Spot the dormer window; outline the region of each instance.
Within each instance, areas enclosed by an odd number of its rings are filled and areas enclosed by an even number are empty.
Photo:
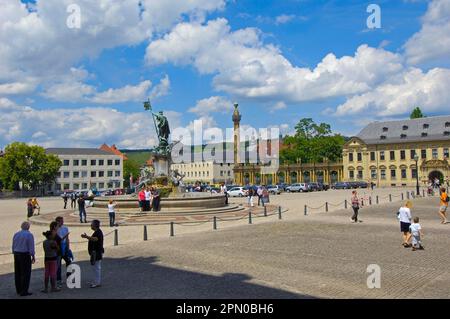
[[[388,130],[388,128],[387,127],[383,127],[383,132],[387,132]]]
[[[428,133],[424,132],[422,132],[421,136],[423,137],[427,137],[428,135]]]
[[[450,126],[450,122],[446,122],[445,125],[446,128],[449,128]]]
[[[450,136],[450,131],[444,131],[444,136]]]
[[[423,124],[423,129],[428,129],[429,128],[429,124]]]
[[[404,139],[408,136],[405,134],[401,134],[400,137],[402,139]]]
[[[381,140],[385,140],[386,138],[386,136],[385,135],[381,135],[380,138]]]
[[[406,125],[405,125],[401,128],[405,131],[406,130],[408,130],[408,126]]]

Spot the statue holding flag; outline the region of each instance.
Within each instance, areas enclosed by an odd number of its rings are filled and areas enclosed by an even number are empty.
[[[164,115],[162,111],[155,113],[152,111],[152,107],[149,100],[144,103],[144,110],[151,110],[155,128],[159,142],[158,146],[155,151],[159,154],[164,155],[168,155],[169,151],[169,140],[170,130],[168,120]]]

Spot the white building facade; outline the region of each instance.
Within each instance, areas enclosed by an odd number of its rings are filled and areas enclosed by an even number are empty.
[[[175,164],[171,164],[171,170],[178,170],[179,173],[185,176],[183,180],[186,183],[192,183],[199,182],[208,184],[212,185],[213,184],[227,183],[228,184],[232,183],[234,179],[234,172],[233,174],[234,165],[230,163],[217,163],[213,161],[202,161],[200,162],[183,163]]]
[[[86,191],[93,189],[100,191],[123,188],[123,160],[121,156],[110,153],[100,149],[90,148],[48,148],[45,152],[58,156],[62,163],[55,183],[47,190],[52,192],[75,191]]]

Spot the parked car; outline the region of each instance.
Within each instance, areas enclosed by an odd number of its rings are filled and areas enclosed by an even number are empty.
[[[351,181],[347,183],[350,185],[350,188],[355,189],[359,188],[359,182],[354,181]]]
[[[358,182],[359,189],[360,188],[368,188],[368,183],[363,181],[362,181]]]
[[[233,197],[242,197],[247,195],[247,194],[246,190],[242,187],[234,187],[227,191],[228,195],[228,196]]]
[[[287,187],[290,185],[285,183],[281,183],[277,185],[282,192],[285,192]]]
[[[308,186],[309,191],[320,191],[322,190],[318,183],[314,182],[311,182],[307,184]]]
[[[348,183],[344,182],[337,182],[331,186],[333,187],[331,188],[336,189],[350,189],[351,187]]]
[[[294,183],[286,188],[286,191],[289,192],[307,192],[309,191],[308,184],[304,183]]]
[[[318,184],[321,189],[321,190],[326,191],[331,187],[327,184],[322,183],[318,183]]]
[[[270,194],[277,195],[281,194],[282,190],[281,189],[278,185],[269,185],[268,184],[267,189]]]

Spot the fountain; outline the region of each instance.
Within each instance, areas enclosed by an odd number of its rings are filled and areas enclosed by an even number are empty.
[[[159,145],[154,149],[152,157],[152,167],[142,167],[140,181],[136,188],[136,192],[145,186],[153,186],[162,192],[159,214],[179,212],[180,213],[191,213],[209,211],[222,211],[235,210],[237,207],[232,207],[226,204],[226,200],[224,194],[216,194],[200,192],[187,192],[183,181],[184,175],[180,174],[177,170],[172,171],[170,168],[172,162],[171,153],[172,149],[178,142],[168,143],[170,132],[169,123],[162,111],[154,113],[149,101],[145,101],[144,106],[145,110],[151,111],[159,141]],[[138,203],[137,194],[121,196],[108,196],[94,198],[94,208],[106,208],[110,199],[115,200],[122,212],[129,210],[129,213],[135,213],[138,209]],[[142,212],[145,214],[150,214],[150,212]]]

